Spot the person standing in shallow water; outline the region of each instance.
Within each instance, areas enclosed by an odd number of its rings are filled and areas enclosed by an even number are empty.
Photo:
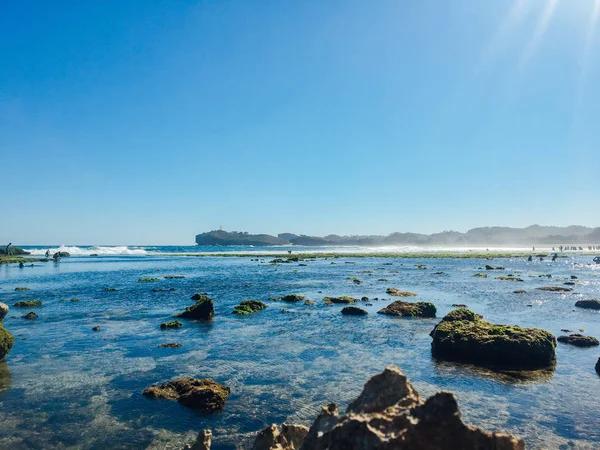
[[[49,248],[45,253],[45,257],[48,258],[49,258],[50,253]]]

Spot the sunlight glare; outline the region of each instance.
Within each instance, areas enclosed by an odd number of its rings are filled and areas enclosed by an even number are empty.
[[[549,25],[558,4],[560,0],[549,0],[536,26],[534,34],[531,40],[522,55],[519,67],[523,68],[527,64],[535,52]]]

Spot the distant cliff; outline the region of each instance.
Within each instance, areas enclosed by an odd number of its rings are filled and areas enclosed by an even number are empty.
[[[230,232],[219,230],[203,233],[196,236],[196,244],[201,245],[214,245],[221,246],[244,245],[262,246],[285,245],[320,246],[360,246],[369,247],[392,246],[454,246],[458,247],[467,246],[494,246],[498,247],[515,246],[548,245],[554,246],[565,245],[600,245],[600,228],[594,228],[579,226],[560,227],[534,225],[524,228],[496,227],[482,227],[472,229],[464,233],[453,231],[446,231],[429,235],[416,233],[393,233],[387,236],[375,235],[367,235],[345,236],[331,235],[320,237],[283,233],[276,236],[265,234],[250,234],[246,232]]]

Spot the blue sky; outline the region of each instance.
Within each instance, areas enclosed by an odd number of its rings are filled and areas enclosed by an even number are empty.
[[[217,228],[263,232],[364,234],[400,231],[431,232],[487,225],[572,224],[599,226],[600,109],[600,24],[596,24],[600,0],[318,1],[24,1],[0,1],[0,160],[2,175],[0,240],[23,244],[191,244],[196,233]]]

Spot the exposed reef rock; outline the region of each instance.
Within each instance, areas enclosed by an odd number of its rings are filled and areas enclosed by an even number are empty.
[[[11,349],[14,344],[14,338],[10,332],[3,327],[2,322],[4,318],[7,314],[10,308],[5,304],[0,302],[0,361],[4,360],[5,357]]]
[[[144,390],[143,395],[150,398],[154,398],[171,400],[175,400],[188,407],[199,410],[209,412],[214,412],[222,410],[225,404],[227,398],[230,393],[230,388],[220,384],[209,378],[199,379],[188,377],[183,377],[164,383],[161,385],[156,384]]]
[[[562,287],[558,286],[552,286],[550,287],[539,287],[535,289],[537,290],[554,292],[570,292],[574,290],[571,288]]]
[[[367,311],[359,307],[353,306],[345,306],[341,311],[342,314],[347,315],[355,315],[353,316],[367,315],[368,313]]]
[[[254,300],[243,300],[240,304],[234,307],[233,314],[240,315],[247,315],[267,308],[266,304],[260,301]]]
[[[595,369],[599,376],[600,374],[600,358],[599,358],[595,366]]]
[[[437,311],[434,304],[427,302],[419,302],[413,303],[401,301],[396,301],[377,312],[380,314],[407,317],[421,317],[430,318],[435,317]]]
[[[553,367],[555,363],[555,351],[556,341],[554,336],[549,332],[539,329],[514,326],[492,324],[481,319],[471,311],[467,309],[457,309],[446,315],[430,334],[433,339],[432,346],[432,355],[436,358],[443,360],[465,362],[500,369],[537,369]]]
[[[581,300],[576,302],[575,305],[577,307],[589,309],[600,310],[600,300],[594,299],[589,299],[587,300]]]
[[[582,334],[572,334],[568,336],[560,336],[556,339],[559,342],[579,347],[591,347],[600,345],[600,341],[594,337],[581,335]]]
[[[173,321],[171,321],[163,323],[160,324],[160,329],[168,329],[179,328],[183,327],[183,323],[179,321],[175,320]]]
[[[36,300],[27,300],[23,301],[20,301],[15,303],[13,306],[18,308],[22,308],[39,307],[43,305],[42,301]]]
[[[300,295],[296,294],[289,294],[284,296],[271,298],[268,300],[277,301],[281,301],[293,303],[305,300],[305,296]]]
[[[38,315],[34,312],[30,312],[22,316],[23,319],[29,320],[33,320],[38,318]]]
[[[342,296],[340,297],[324,297],[323,301],[326,303],[341,304],[348,304],[357,302],[360,301],[356,298],[351,297],[347,296]]]
[[[182,347],[182,344],[178,343],[165,343],[157,345],[160,348],[177,348]]]
[[[255,441],[253,450],[346,450],[355,449],[368,450],[524,450],[525,444],[523,440],[501,432],[487,432],[462,422],[457,402],[453,394],[441,392],[425,400],[421,398],[401,371],[394,367],[387,367],[383,373],[374,376],[368,381],[359,397],[347,407],[346,414],[340,414],[335,404],[325,406],[308,431],[303,427],[291,425],[271,426],[260,432]]]
[[[214,305],[213,300],[209,297],[205,295],[201,294],[195,294],[191,299],[196,300],[195,304],[186,308],[183,312],[175,315],[174,317],[178,318],[182,318],[198,320],[208,320],[212,318],[214,314]]]
[[[204,430],[200,433],[199,433],[194,443],[191,445],[188,444],[184,446],[183,450],[210,450],[212,439],[212,434],[211,430]]]
[[[392,296],[403,297],[415,297],[418,295],[416,294],[411,292],[401,291],[396,288],[386,288],[386,293]]]

